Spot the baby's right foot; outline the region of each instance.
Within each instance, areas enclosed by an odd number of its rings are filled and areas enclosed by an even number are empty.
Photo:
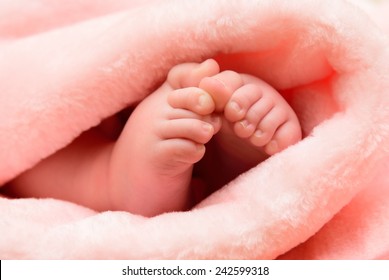
[[[206,77],[200,82],[200,87],[210,93],[217,104],[216,108],[224,108],[224,117],[232,124],[235,135],[241,138],[247,139],[253,146],[269,155],[272,155],[301,140],[301,128],[297,117],[293,110],[281,95],[273,88],[261,80],[253,76],[245,74],[241,74],[231,71],[224,71],[212,77]]]

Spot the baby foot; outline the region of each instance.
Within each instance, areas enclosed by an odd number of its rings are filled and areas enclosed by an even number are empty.
[[[217,108],[224,107],[224,115],[226,120],[232,124],[233,130],[237,137],[247,139],[254,146],[262,149],[267,155],[272,155],[301,140],[301,128],[297,117],[293,110],[281,95],[273,88],[263,81],[251,75],[241,74],[231,71],[225,71],[210,78],[206,77],[200,82],[200,87],[210,93],[218,103]]]
[[[193,164],[197,162],[205,155],[205,145],[220,128],[221,124],[220,118],[212,114],[215,110],[213,99],[204,91],[196,87],[201,79],[207,76],[216,74],[219,70],[217,63],[210,60],[200,64],[189,63],[174,67],[170,72],[166,81],[160,88],[145,99],[135,108],[115,146],[112,157],[113,167],[111,168],[117,189],[114,197],[117,208],[146,216],[151,216],[170,211],[185,210],[188,205],[189,187],[191,179]]]

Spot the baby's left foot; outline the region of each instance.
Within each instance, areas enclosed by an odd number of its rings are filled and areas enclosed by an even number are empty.
[[[110,194],[113,208],[147,216],[154,216],[165,212],[186,210],[190,205],[190,187],[193,165],[203,158],[205,151],[205,144],[219,131],[221,124],[220,117],[214,114],[214,103],[211,97],[205,92],[197,87],[200,80],[207,76],[211,76],[219,72],[218,64],[210,59],[200,64],[192,63],[186,63],[175,66],[169,73],[166,82],[158,89],[147,97],[134,109],[114,146],[110,159]]]
[[[214,99],[219,108],[224,107],[224,117],[233,125],[233,130],[238,137],[248,139],[253,146],[260,148],[268,155],[272,155],[301,140],[301,128],[296,114],[283,97],[273,88],[263,81],[253,76],[245,74],[241,74],[231,71],[224,71],[212,77],[205,78],[200,82],[200,87],[221,100]]]

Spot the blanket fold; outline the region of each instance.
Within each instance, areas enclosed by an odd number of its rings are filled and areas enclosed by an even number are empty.
[[[112,1],[112,3],[85,1],[84,5],[95,9],[82,9],[76,1],[62,1],[60,6],[35,0],[36,8],[25,8],[24,25],[10,15],[0,21],[0,185],[5,184],[23,172],[69,144],[83,132],[97,125],[104,119],[141,100],[165,79],[170,67],[183,62],[197,62],[214,57],[223,68],[251,74],[266,81],[283,94],[298,115],[305,137],[301,142],[268,159],[211,195],[190,211],[165,214],[149,219],[122,212],[99,213],[75,204],[51,199],[20,199],[0,198],[0,228],[0,258],[174,259],[253,258],[264,259],[285,258],[389,258],[389,203],[387,178],[389,147],[389,43],[386,35],[363,11],[346,1],[218,0]],[[6,13],[12,4],[3,4],[0,14]],[[19,0],[12,5],[23,7],[25,1]],[[44,18],[48,11],[57,17]],[[63,7],[66,12],[62,17],[59,12]]]

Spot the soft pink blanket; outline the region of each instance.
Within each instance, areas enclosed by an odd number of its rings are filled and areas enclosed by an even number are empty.
[[[212,258],[265,259],[366,259],[389,258],[389,74],[389,47],[384,18],[378,15],[388,7],[368,7],[369,15],[346,1],[278,0],[235,0],[95,1],[3,0],[0,4],[0,185],[5,184],[20,173],[67,145],[81,133],[98,124],[103,119],[144,98],[154,86],[162,81],[171,67],[181,62],[198,61],[213,57],[225,68],[253,74],[265,80],[286,95],[301,120],[305,137],[301,142],[270,158],[213,194],[189,212],[170,213],[151,218],[145,218],[122,212],[99,213],[72,203],[50,199],[18,199],[0,198],[0,259],[51,258],[58,259],[108,259]]]

